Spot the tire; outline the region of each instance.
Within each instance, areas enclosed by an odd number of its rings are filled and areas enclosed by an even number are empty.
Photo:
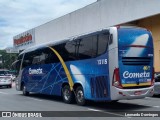
[[[84,106],[86,103],[86,101],[84,97],[84,92],[82,87],[80,85],[78,88],[77,86],[76,93],[76,101],[78,105]]]
[[[65,85],[62,89],[62,93],[63,101],[68,104],[71,104],[73,102],[74,96],[73,92],[71,91],[69,85]]]
[[[9,85],[8,88],[12,88],[12,85]]]
[[[23,87],[22,93],[23,91],[23,95],[28,96],[29,94],[28,90],[27,92],[26,90],[26,86],[24,84],[23,86],[22,89]]]
[[[109,102],[112,104],[114,104],[118,102],[118,100],[113,100]]]

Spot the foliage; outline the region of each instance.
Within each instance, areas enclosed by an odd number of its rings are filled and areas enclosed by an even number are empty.
[[[0,60],[3,62],[1,63],[0,64],[0,69],[5,69],[3,68],[7,69],[11,69],[11,66],[13,62],[17,59],[18,54],[16,53],[6,53],[6,51],[4,50],[0,50],[0,55],[1,59]]]

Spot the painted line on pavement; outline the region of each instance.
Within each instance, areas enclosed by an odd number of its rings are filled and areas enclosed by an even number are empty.
[[[160,108],[160,106],[153,106],[151,107]]]
[[[26,97],[32,100],[39,101],[44,101],[39,99],[34,98]]]
[[[141,105],[142,107],[142,105],[148,107],[156,108],[160,108],[160,106],[152,106],[140,104],[137,105]]]
[[[108,112],[96,109],[88,108],[89,111],[95,111],[104,113],[112,115],[120,116],[121,117],[126,117],[124,115],[111,112]],[[126,118],[130,118],[132,117],[128,117]]]
[[[0,94],[10,94],[8,93],[4,92],[0,92]]]

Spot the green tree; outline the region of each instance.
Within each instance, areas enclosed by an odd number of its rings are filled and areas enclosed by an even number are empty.
[[[6,53],[6,51],[4,50],[0,50],[1,60],[2,58],[2,63],[0,65],[0,69],[5,69],[3,68],[7,69],[11,69],[11,66],[13,62],[17,59],[18,54],[16,53]]]

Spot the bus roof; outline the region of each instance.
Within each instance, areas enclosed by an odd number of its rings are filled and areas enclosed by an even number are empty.
[[[66,40],[52,41],[44,43],[30,47],[21,52],[20,55],[25,53],[33,51],[37,49],[38,49],[49,46],[60,44],[69,40],[70,39],[66,39]]]
[[[104,32],[110,29],[103,29],[98,31],[97,31],[83,34],[71,37],[67,39],[61,40],[52,41],[44,43],[30,47],[21,52],[19,55],[29,52],[34,51],[34,50],[49,46],[56,45],[69,41],[75,40],[76,39],[80,39],[82,37],[86,37],[92,34],[92,35],[95,34],[99,33],[104,31]]]
[[[44,47],[56,45],[60,44],[64,42],[71,41],[76,39],[80,39],[82,37],[86,37],[92,34],[92,35],[95,34],[99,33],[104,31],[105,32],[111,28],[119,28],[117,29],[122,28],[136,28],[145,29],[137,26],[125,26],[121,25],[119,26],[115,26],[107,28],[102,29],[97,31],[85,33],[86,34],[82,34],[75,36],[69,37],[71,38],[61,40],[53,41],[48,42],[33,46],[26,49],[19,54],[19,55],[29,52],[33,51],[37,49],[40,49]]]

